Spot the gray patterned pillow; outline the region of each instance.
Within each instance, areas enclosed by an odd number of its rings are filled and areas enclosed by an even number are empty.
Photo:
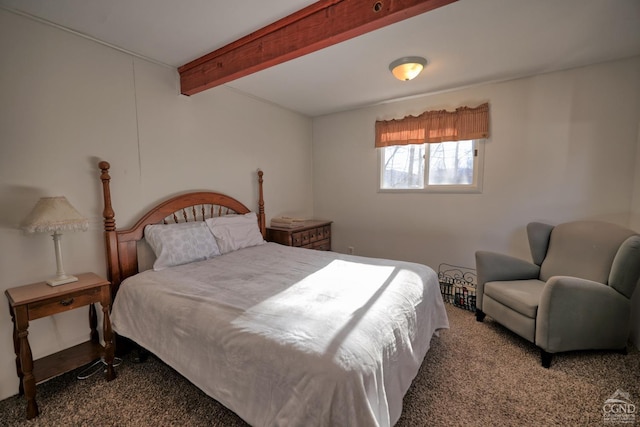
[[[214,236],[203,221],[186,223],[147,225],[144,230],[145,238],[157,256],[152,269],[156,271],[169,267],[208,259],[221,254]]]

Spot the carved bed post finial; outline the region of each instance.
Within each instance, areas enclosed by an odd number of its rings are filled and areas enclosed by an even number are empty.
[[[266,239],[266,223],[264,207],[263,186],[263,172],[259,168],[257,171],[258,176],[259,192],[259,197],[258,216],[259,220],[260,230],[264,238]]]
[[[111,203],[110,186],[109,187],[111,176],[110,178],[109,172],[110,164],[104,160],[99,163],[99,167],[102,172],[100,178],[102,182],[103,186],[104,210],[103,208],[104,226],[104,231],[115,231],[115,216],[112,207]]]

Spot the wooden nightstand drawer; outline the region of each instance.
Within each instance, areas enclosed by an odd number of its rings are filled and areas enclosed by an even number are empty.
[[[329,239],[331,234],[330,231],[330,226],[325,226],[323,227],[318,227],[311,230],[310,231],[310,242],[315,242],[324,240]]]
[[[67,311],[93,303],[101,302],[101,288],[95,288],[63,295],[41,301],[39,301],[28,304],[28,312],[29,320],[33,320],[50,315]]]
[[[267,227],[267,240],[273,242],[285,245],[296,247],[308,248],[320,250],[331,250],[331,221],[313,220],[308,220],[303,227],[290,229],[277,227]]]
[[[297,247],[303,246],[302,232],[298,233],[293,233],[291,236],[292,246]]]
[[[300,246],[305,246],[309,244],[310,242],[310,235],[309,230],[308,230],[297,233],[294,233],[293,238],[295,243],[296,242],[300,242]]]
[[[329,251],[331,248],[331,244],[330,240],[321,240],[323,241],[318,241],[313,243],[312,248],[316,250]]]
[[[309,241],[313,243],[324,237],[322,237],[323,235],[322,228],[314,228],[309,230]]]

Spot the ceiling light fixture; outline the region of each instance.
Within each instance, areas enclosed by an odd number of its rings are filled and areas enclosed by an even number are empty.
[[[405,81],[411,80],[418,76],[423,69],[427,62],[426,58],[415,56],[401,58],[394,61],[389,65],[389,68],[392,73],[398,80]]]

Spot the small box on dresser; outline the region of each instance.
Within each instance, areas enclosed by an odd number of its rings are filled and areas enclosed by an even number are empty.
[[[332,221],[322,220],[306,220],[303,226],[292,228],[267,227],[267,240],[273,242],[289,246],[307,248],[318,250],[331,251],[331,225]]]

